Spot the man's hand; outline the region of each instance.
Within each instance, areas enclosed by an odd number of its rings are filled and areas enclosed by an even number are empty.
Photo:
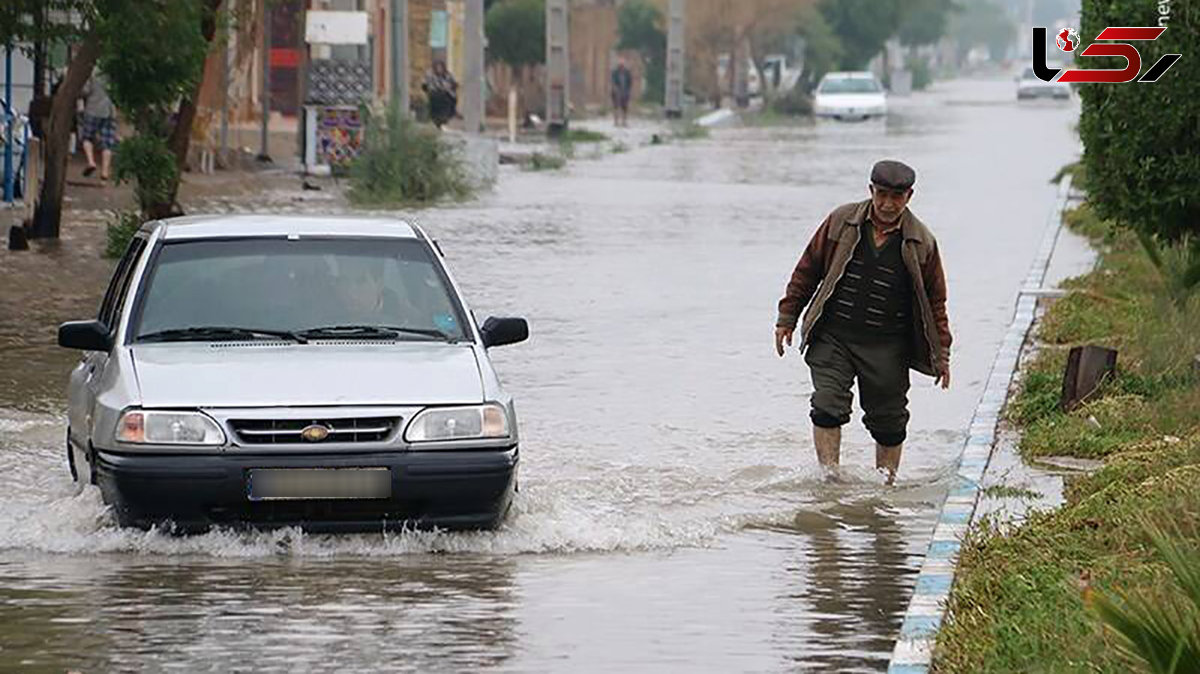
[[[786,341],[787,345],[791,346],[793,342],[793,338],[794,328],[778,327],[775,328],[775,345],[777,353],[781,358],[784,354],[784,342]]]
[[[948,389],[950,385],[950,374],[949,367],[947,366],[943,368],[942,374],[938,375],[935,381],[935,386],[940,384],[941,388],[944,390]]]

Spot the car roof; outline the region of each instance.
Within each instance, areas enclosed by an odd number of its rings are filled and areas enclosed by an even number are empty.
[[[143,228],[151,230],[161,229],[163,240],[179,240],[238,237],[329,236],[394,238],[420,238],[419,230],[409,223],[396,218],[331,215],[274,215],[243,214],[239,215],[204,215],[179,217],[149,223]]]

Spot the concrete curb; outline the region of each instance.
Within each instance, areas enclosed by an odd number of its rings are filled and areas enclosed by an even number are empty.
[[[1067,175],[1060,183],[1055,206],[1049,218],[1041,245],[1018,297],[1014,317],[1000,346],[981,399],[975,410],[959,460],[954,482],[942,506],[928,551],[918,575],[915,589],[904,618],[888,669],[889,674],[923,674],[929,671],[936,635],[944,616],[949,594],[954,578],[961,541],[974,515],[980,496],[980,483],[990,460],[1000,414],[1016,371],[1021,350],[1033,321],[1038,298],[1046,293],[1042,286],[1062,225],[1062,216],[1070,193],[1071,179]]]

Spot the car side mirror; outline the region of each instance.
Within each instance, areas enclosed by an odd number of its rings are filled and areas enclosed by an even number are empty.
[[[522,318],[511,318],[489,317],[480,329],[485,348],[496,346],[501,346],[518,343],[526,340],[529,336],[528,322]]]
[[[107,352],[111,350],[112,342],[108,327],[103,322],[96,320],[67,322],[60,325],[58,333],[58,343],[61,347],[91,351]]]

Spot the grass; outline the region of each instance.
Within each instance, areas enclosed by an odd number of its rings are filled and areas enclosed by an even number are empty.
[[[1097,220],[1085,206],[1067,215],[1068,225],[1089,237],[1102,251],[1100,264],[1095,271],[1066,283],[1071,293],[1054,303],[1039,323],[1037,335],[1042,347],[1023,372],[1020,391],[1007,407],[1006,416],[1024,429],[1019,448],[1025,458],[1049,455],[1103,458],[1130,442],[1183,433],[1197,423],[1200,395],[1194,385],[1193,359],[1200,351],[1200,297],[1181,306],[1170,299],[1162,278],[1133,237]],[[1119,350],[1116,376],[1104,384],[1096,396],[1069,414],[1058,409],[1067,352],[1073,345],[1098,344]]]
[[[1025,366],[1018,394],[1007,404],[1006,416],[1023,430],[1019,450],[1025,458],[1050,455],[1105,459],[1102,469],[1068,481],[1062,509],[1034,513],[1016,528],[985,518],[971,527],[962,549],[958,573],[934,655],[935,672],[1130,672],[1141,668],[1118,632],[1104,627],[1096,597],[1139,597],[1151,606],[1167,606],[1161,599],[1176,595],[1179,589],[1158,545],[1147,532],[1146,522],[1181,535],[1174,541],[1196,556],[1200,519],[1200,389],[1190,363],[1200,349],[1200,300],[1179,304],[1170,298],[1167,285],[1134,238],[1098,219],[1085,207],[1068,214],[1068,225],[1089,237],[1102,254],[1097,270],[1064,284],[1072,293],[1052,304],[1038,326],[1039,350]],[[1119,350],[1118,371],[1091,399],[1069,414],[1058,408],[1067,351],[1072,345],[1100,343]],[[1188,663],[1178,671],[1197,671],[1198,663]]]
[[[1143,445],[1142,451],[1117,459],[1071,489],[1069,505],[1054,512],[1034,512],[1021,527],[1002,532],[996,522],[985,519],[971,529],[961,551],[959,572],[935,653],[935,672],[1129,672],[1129,662],[1111,642],[1088,602],[1093,592],[1168,592],[1171,588],[1165,567],[1153,554],[1140,523],[1144,517],[1170,521],[1194,533],[1200,525],[1193,485],[1200,476],[1200,435],[1189,439],[1172,445]]]
[[[560,142],[579,143],[597,143],[606,141],[610,138],[604,133],[592,130],[580,128],[569,128],[560,137]]]
[[[559,155],[536,152],[531,155],[529,163],[525,166],[526,170],[535,171],[557,170],[563,168],[566,164],[568,160],[564,157]]]
[[[1034,500],[1042,498],[1044,495],[1039,491],[1005,485],[994,485],[986,488],[982,492],[984,497],[998,499],[1013,499]]]
[[[691,140],[704,139],[710,137],[710,130],[706,127],[700,125],[694,122],[689,121],[672,126],[671,138],[678,140]]]

